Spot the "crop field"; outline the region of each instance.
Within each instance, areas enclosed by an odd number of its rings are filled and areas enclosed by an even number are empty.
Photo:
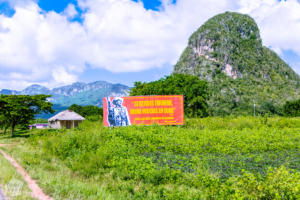
[[[57,199],[185,199],[300,199],[300,118],[260,117],[235,117],[218,118],[212,117],[199,119],[187,119],[184,126],[137,126],[113,128],[102,127],[101,122],[95,122],[85,121],[79,128],[72,130],[35,130],[16,138],[10,139],[4,136],[0,137],[0,143],[16,143],[16,145],[1,147],[19,162],[48,194]]]

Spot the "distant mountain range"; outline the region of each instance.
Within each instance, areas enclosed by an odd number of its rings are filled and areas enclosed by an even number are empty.
[[[120,84],[114,84],[103,81],[95,81],[97,82],[87,83],[77,82],[70,85],[60,87],[52,89],[52,90],[43,86],[35,84],[28,87],[21,91],[12,90],[4,89],[0,90],[0,94],[5,94],[9,95],[13,94],[18,95],[31,95],[42,94],[53,95],[49,99],[52,103],[56,105],[56,107],[68,107],[73,104],[83,105],[93,105],[101,107],[103,102],[103,97],[110,96],[128,96],[130,87]]]

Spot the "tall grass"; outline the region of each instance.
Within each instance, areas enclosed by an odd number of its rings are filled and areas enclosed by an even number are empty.
[[[41,153],[34,156],[24,155],[23,162],[29,167],[51,165],[54,159],[64,168],[70,170],[70,174],[65,176],[77,176],[84,182],[98,182],[101,186],[102,193],[117,199],[297,199],[300,194],[300,118],[280,118],[228,117],[221,118],[187,119],[185,125],[181,127],[173,126],[137,126],[113,128],[105,128],[98,122],[86,121],[76,130],[38,131],[25,142],[33,149]],[[97,190],[90,190],[90,193],[84,192],[77,195],[84,199],[91,195],[98,199]],[[58,193],[63,191],[57,190]]]
[[[31,198],[31,192],[30,190],[23,179],[22,179],[21,175],[19,175],[15,168],[0,154],[0,181],[1,191],[7,195],[5,196],[11,200],[22,200],[24,199],[29,200],[33,200],[33,198]]]

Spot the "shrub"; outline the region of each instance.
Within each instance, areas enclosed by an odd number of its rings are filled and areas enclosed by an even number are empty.
[[[300,116],[300,98],[299,100],[291,101],[287,101],[284,106],[284,114],[287,116],[293,117],[297,117]]]

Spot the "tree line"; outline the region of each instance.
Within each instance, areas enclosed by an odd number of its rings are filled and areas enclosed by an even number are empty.
[[[140,82],[135,82],[134,86],[130,91],[130,96],[151,95],[184,95],[184,104],[185,116],[190,117],[205,117],[210,116],[208,102],[210,95],[210,93],[207,81],[203,80],[196,76],[183,74],[173,74],[155,81],[146,83]],[[33,120],[35,115],[42,112],[47,113],[53,113],[52,103],[46,100],[51,96],[49,95],[0,95],[0,129],[4,129],[4,134],[9,127],[11,130],[11,136],[13,136],[15,131],[15,127],[18,126],[28,127],[31,120]],[[299,100],[289,101],[286,102],[279,111],[270,103],[263,105],[266,108],[264,113],[258,113],[263,115],[267,114],[271,114],[295,117],[300,116],[300,98]],[[82,106],[74,104],[67,109],[72,110],[86,118],[93,121],[100,120],[103,114],[103,109],[95,106]]]
[[[185,115],[189,117],[199,117],[214,116],[211,112],[207,102],[209,101],[210,95],[213,92],[209,90],[208,81],[202,80],[196,76],[184,74],[173,74],[157,81],[149,82],[150,83],[135,82],[134,86],[130,92],[130,96],[149,95],[184,95],[184,103]],[[267,100],[260,105],[254,105],[253,110],[253,114],[263,116],[267,115],[288,116],[293,117],[300,116],[300,99],[293,101],[288,101],[282,106],[275,105],[272,101]],[[229,114],[223,113],[219,113],[219,115],[224,116]]]
[[[73,111],[79,114],[87,119],[91,121],[95,121],[100,120],[103,114],[103,108],[100,108],[96,106],[91,105],[83,106],[75,104],[72,104],[68,109]]]
[[[130,96],[151,95],[184,95],[184,112],[186,116],[191,117],[204,117],[208,116],[208,106],[207,101],[209,97],[208,83],[206,81],[202,80],[195,76],[183,74],[173,74],[175,75],[168,76],[157,81],[149,82],[150,83],[135,82],[134,86],[130,92]]]

